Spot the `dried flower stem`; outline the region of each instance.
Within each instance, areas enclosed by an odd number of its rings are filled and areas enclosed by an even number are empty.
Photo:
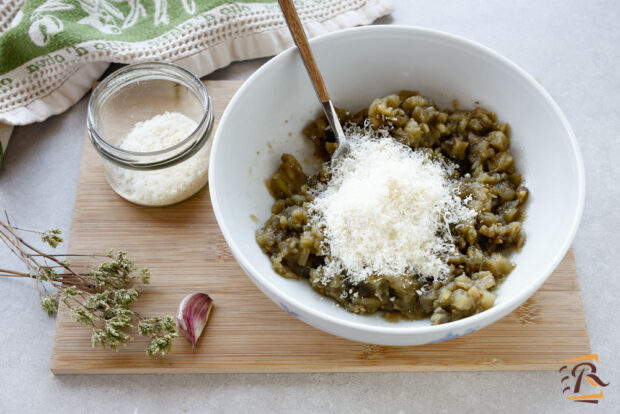
[[[22,272],[20,272],[4,269],[0,269],[0,276],[17,277],[30,277],[30,275]]]
[[[139,283],[148,284],[150,276],[148,269],[139,269],[127,258],[125,253],[121,251],[104,254],[48,254],[27,243],[17,232],[39,233],[42,241],[54,248],[63,241],[60,230],[54,229],[42,232],[14,227],[6,215],[6,222],[0,220],[0,239],[26,266],[27,272],[4,269],[0,269],[0,277],[26,277],[32,279],[40,295],[42,308],[49,314],[56,313],[61,302],[68,307],[74,320],[83,325],[91,327],[93,331],[91,339],[92,346],[109,347],[113,350],[131,340],[130,332],[137,321],[139,334],[151,338],[146,350],[147,355],[165,354],[171,351],[172,338],[177,337],[176,324],[172,316],[148,318],[138,314],[130,308],[137,299],[140,293],[134,286]],[[86,273],[77,271],[67,260],[72,257],[108,258],[112,261],[103,262]],[[55,290],[51,293],[47,292],[49,287]],[[64,272],[58,273],[61,268]]]

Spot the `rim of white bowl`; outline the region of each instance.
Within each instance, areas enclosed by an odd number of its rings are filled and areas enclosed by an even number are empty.
[[[219,207],[213,200],[217,200],[217,191],[214,185],[209,186],[212,203],[217,222],[236,260],[256,278],[259,278],[264,287],[291,304],[296,310],[310,314],[317,318],[352,329],[380,334],[398,335],[407,336],[413,334],[439,334],[471,327],[483,321],[491,321],[491,323],[515,309],[538,290],[564,257],[571,245],[581,221],[585,199],[585,173],[581,151],[571,126],[559,106],[547,91],[526,71],[502,55],[485,46],[471,40],[452,34],[438,30],[402,25],[378,25],[358,27],[340,30],[318,36],[310,40],[311,45],[328,41],[332,38],[344,36],[353,36],[358,33],[369,32],[391,32],[398,33],[409,32],[415,35],[463,46],[487,55],[510,68],[528,82],[535,90],[539,92],[561,122],[568,136],[576,163],[578,183],[578,203],[576,213],[571,224],[569,235],[550,263],[531,285],[509,301],[496,305],[485,311],[459,320],[443,324],[418,327],[376,326],[342,319],[308,306],[285,293],[263,276],[247,259],[230,235],[228,229],[222,219]],[[218,125],[225,125],[233,107],[254,80],[286,56],[297,52],[294,46],[280,53],[264,64],[246,80],[230,101]],[[220,138],[220,128],[218,127],[214,139],[210,158],[209,183],[213,182],[213,172],[217,163],[217,156]]]

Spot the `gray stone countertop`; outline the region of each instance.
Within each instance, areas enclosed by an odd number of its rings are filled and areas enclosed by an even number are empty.
[[[39,307],[38,298],[29,281],[7,279],[0,281],[0,413],[44,412],[137,413],[165,412],[366,413],[452,412],[467,413],[577,412],[620,413],[620,330],[616,321],[620,292],[620,217],[620,188],[620,3],[616,0],[518,0],[506,1],[462,0],[396,0],[396,12],[376,23],[422,26],[446,31],[480,42],[512,60],[541,81],[566,114],[581,145],[587,174],[587,195],[584,215],[574,246],[586,316],[593,352],[599,354],[601,378],[611,382],[598,406],[568,402],[562,394],[558,372],[514,372],[303,374],[132,375],[54,376],[48,369],[55,319],[46,317]],[[4,167],[0,171],[0,208],[10,211],[13,221],[29,228],[44,229],[53,224],[68,232],[70,225],[85,128],[87,96],[65,113],[38,124],[17,128],[7,149]],[[236,63],[211,75],[206,79],[245,79],[267,59]],[[5,249],[0,249],[2,267],[20,265]]]

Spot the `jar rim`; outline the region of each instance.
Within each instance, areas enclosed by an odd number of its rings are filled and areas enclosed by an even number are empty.
[[[194,73],[187,69],[173,63],[152,61],[133,64],[128,65],[112,73],[96,86],[90,97],[87,112],[87,127],[91,142],[97,151],[105,158],[116,163],[129,168],[136,168],[155,169],[174,165],[188,158],[200,149],[206,142],[211,132],[214,118],[211,99],[204,84]],[[120,78],[145,69],[153,70],[153,75],[160,74],[174,74],[194,85],[198,93],[196,97],[204,104],[204,110],[202,116],[195,129],[183,140],[171,146],[159,150],[143,152],[124,149],[110,143],[97,129],[94,117],[95,109],[95,104],[102,94]],[[133,160],[128,157],[143,157],[164,156],[168,154],[173,154],[169,157],[155,162],[142,162]],[[185,150],[177,154],[176,151],[186,146]],[[124,85],[118,86],[118,90],[122,89]],[[193,145],[189,145],[192,141],[196,141]],[[182,85],[189,89],[187,85]]]

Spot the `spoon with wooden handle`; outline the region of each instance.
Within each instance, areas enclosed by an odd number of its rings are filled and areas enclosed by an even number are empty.
[[[278,0],[291,34],[298,49],[328,121],[338,143],[338,147],[332,156],[332,160],[343,153],[345,149],[345,136],[336,112],[313,55],[306,35],[292,0]]]

